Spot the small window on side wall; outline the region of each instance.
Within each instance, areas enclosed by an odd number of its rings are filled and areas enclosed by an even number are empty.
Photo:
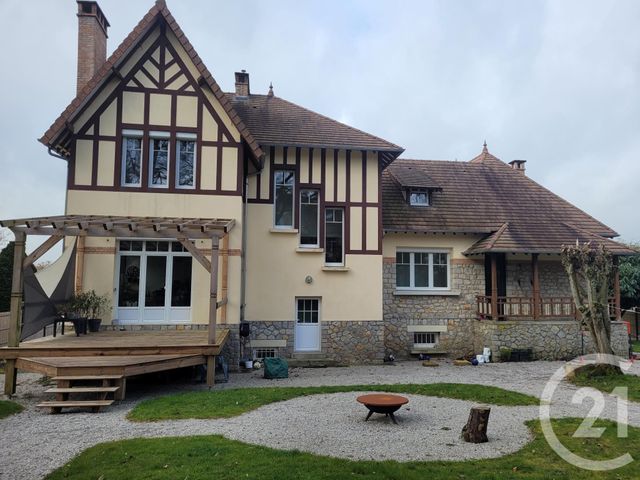
[[[335,266],[344,265],[344,212],[342,208],[325,208],[325,263],[330,266],[333,265]]]
[[[409,201],[410,205],[415,206],[429,206],[430,204],[429,192],[428,189],[420,188],[413,188],[409,190]]]
[[[177,188],[183,188],[187,189],[191,188],[195,188],[196,147],[196,142],[195,135],[192,136],[187,134],[178,134],[176,145],[176,156],[177,160],[176,171],[176,184]]]
[[[305,247],[319,247],[319,242],[318,232],[319,230],[319,194],[318,190],[301,189],[300,194],[300,246]]]
[[[169,151],[169,138],[150,138],[150,161],[149,186],[155,188],[168,188],[168,173]]]
[[[295,172],[291,170],[276,170],[274,173],[274,226],[277,228],[293,228],[294,210],[294,199],[295,177]]]

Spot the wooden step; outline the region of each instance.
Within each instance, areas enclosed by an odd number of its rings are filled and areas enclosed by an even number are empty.
[[[78,375],[74,376],[57,376],[52,378],[51,380],[56,381],[77,381],[110,380],[119,380],[125,377],[122,375]]]
[[[115,393],[121,388],[117,386],[112,387],[73,387],[63,388],[57,387],[46,390],[45,393],[103,393]]]
[[[47,401],[37,404],[37,407],[50,408],[52,413],[60,413],[62,408],[91,408],[94,412],[98,412],[103,407],[111,406],[115,400],[70,400],[66,401]]]

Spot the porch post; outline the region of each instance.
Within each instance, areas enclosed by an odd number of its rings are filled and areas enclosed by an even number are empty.
[[[617,321],[622,320],[621,299],[620,285],[619,266],[619,260],[617,256],[613,256],[614,282],[614,299],[615,317]]]
[[[532,253],[532,271],[533,293],[533,318],[538,319],[540,315],[540,308],[541,304],[540,299],[539,267],[539,262],[538,264],[539,257],[539,253]]]
[[[11,293],[10,302],[10,319],[8,337],[8,347],[18,347],[20,340],[22,316],[23,288],[23,264],[25,253],[26,234],[22,232],[13,232],[15,237]],[[17,376],[16,359],[7,359],[5,367],[5,386],[4,391],[5,395],[13,395],[16,390]]]
[[[491,262],[491,315],[493,320],[499,320],[498,309],[498,293],[497,270],[497,256],[494,254],[490,254]]]
[[[78,236],[77,239],[76,262],[75,283],[75,293],[78,294],[82,292],[83,288],[84,265],[85,243],[85,236]]]
[[[211,262],[210,281],[210,302],[209,315],[208,338],[209,344],[214,344],[216,340],[217,303],[218,273],[219,240],[219,236],[216,235],[212,237]]]

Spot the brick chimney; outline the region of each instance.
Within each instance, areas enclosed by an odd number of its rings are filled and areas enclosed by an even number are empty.
[[[513,169],[518,171],[522,174],[525,175],[525,166],[526,160],[512,160],[509,164]]]
[[[103,64],[106,60],[107,29],[110,25],[96,1],[91,1],[77,0],[78,10],[78,48],[77,71],[77,92],[78,94]]]
[[[241,70],[241,72],[235,72],[235,87],[236,97],[247,97],[250,95],[249,74],[245,70]]]

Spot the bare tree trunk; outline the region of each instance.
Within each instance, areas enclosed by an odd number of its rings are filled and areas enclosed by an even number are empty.
[[[464,441],[472,443],[483,443],[488,442],[487,432],[490,409],[489,407],[472,407],[469,416],[467,423],[462,430],[462,437]]]

